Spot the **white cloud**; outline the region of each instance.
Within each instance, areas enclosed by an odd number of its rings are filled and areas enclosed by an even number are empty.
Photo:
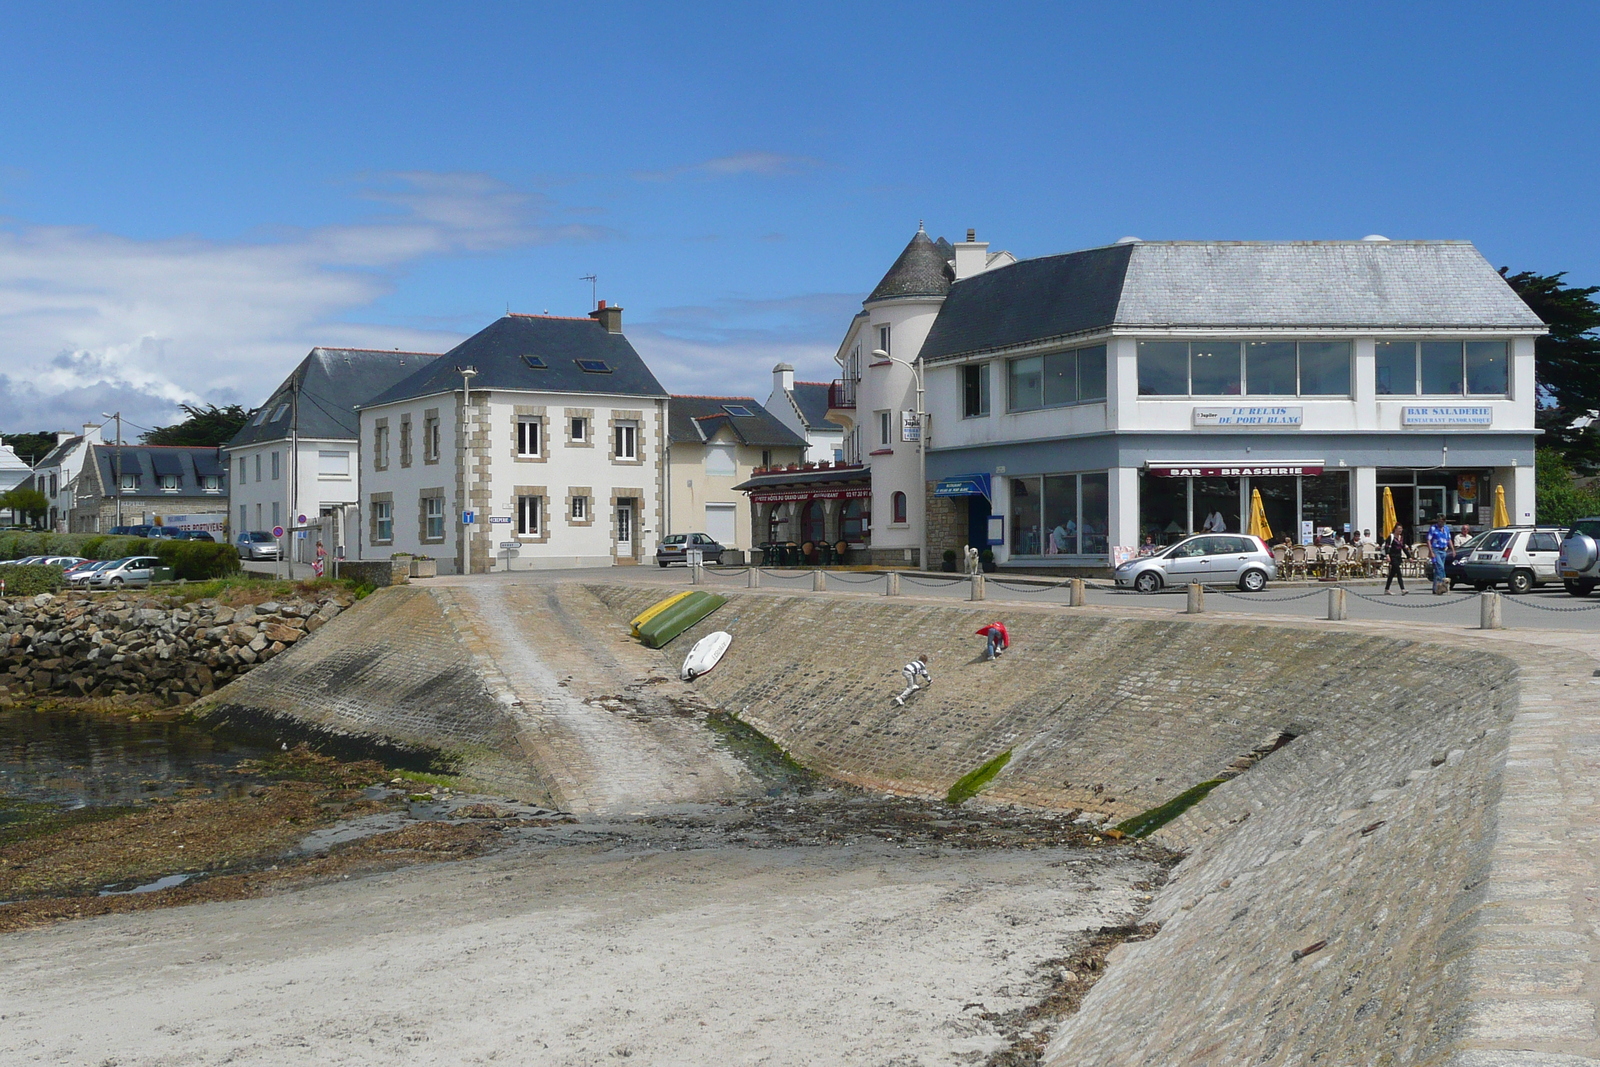
[[[480,252],[604,236],[596,227],[542,224],[550,209],[543,199],[481,174],[406,173],[375,176],[359,195],[388,209],[362,222],[279,232],[264,240],[227,242],[187,237],[143,241],[83,228],[0,224],[0,427],[10,430],[72,427],[114,405],[139,424],[170,420],[179,402],[258,402],[300,355],[316,344],[443,350],[460,335],[338,322],[339,316],[369,305],[389,291],[396,272],[425,257]]]
[[[634,172],[634,178],[644,181],[667,181],[681,177],[717,178],[750,175],[761,177],[783,177],[804,173],[822,165],[814,158],[761,151],[750,151],[663,170]]]

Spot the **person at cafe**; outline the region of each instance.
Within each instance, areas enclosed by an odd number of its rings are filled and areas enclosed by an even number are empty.
[[[1398,580],[1400,588],[1400,595],[1407,595],[1401,570],[1408,553],[1408,548],[1403,528],[1400,524],[1396,523],[1383,545],[1388,564],[1388,575],[1384,589],[1385,595],[1392,595],[1391,584]]]
[[[1435,517],[1428,531],[1427,541],[1432,557],[1433,593],[1438,596],[1448,589],[1445,567],[1447,554],[1453,545],[1451,531],[1442,514]]]

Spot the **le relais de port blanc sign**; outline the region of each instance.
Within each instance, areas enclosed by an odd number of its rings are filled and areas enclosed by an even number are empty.
[[[1420,426],[1492,426],[1492,407],[1485,405],[1406,405],[1403,410],[1402,424],[1407,427]]]
[[[1192,413],[1192,426],[1200,428],[1299,429],[1302,422],[1303,407],[1297,406],[1258,405],[1233,406],[1216,406],[1194,407]]]

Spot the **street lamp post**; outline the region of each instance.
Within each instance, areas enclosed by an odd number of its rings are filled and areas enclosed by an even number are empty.
[[[121,501],[122,497],[121,470],[121,447],[122,443],[120,411],[113,414],[102,413],[102,417],[115,420],[116,424],[115,441],[117,449],[114,453],[113,472],[115,484],[115,526],[121,527],[122,523]]]
[[[919,473],[918,496],[921,514],[919,521],[920,536],[919,567],[925,571],[930,569],[928,561],[928,539],[926,505],[926,453],[927,423],[924,405],[924,379],[920,353],[915,363],[894,357],[882,348],[873,350],[872,355],[877,360],[886,360],[906,366],[914,374],[916,385],[916,412],[918,431],[917,447],[919,459]]]
[[[463,380],[462,430],[461,445],[463,452],[463,512],[473,510],[471,494],[472,478],[469,412],[470,402],[470,380],[478,373],[473,366],[458,368]],[[461,525],[463,540],[463,575],[470,575],[472,559],[472,531],[464,521]]]

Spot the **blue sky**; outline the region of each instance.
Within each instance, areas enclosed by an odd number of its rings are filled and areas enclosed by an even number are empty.
[[[442,351],[510,309],[578,315],[590,309],[589,273],[599,274],[599,296],[624,306],[626,331],[670,390],[766,395],[772,363],[787,358],[808,378],[827,378],[849,316],[918,226],[955,238],[967,228],[1024,258],[1107,243],[1127,234],[1164,239],[1467,238],[1497,266],[1570,272],[1571,281],[1598,284],[1596,5],[992,4],[378,5],[22,5],[0,8],[0,431],[67,428],[118,406],[138,424],[171,420],[177,401],[257,402],[314,343]]]

